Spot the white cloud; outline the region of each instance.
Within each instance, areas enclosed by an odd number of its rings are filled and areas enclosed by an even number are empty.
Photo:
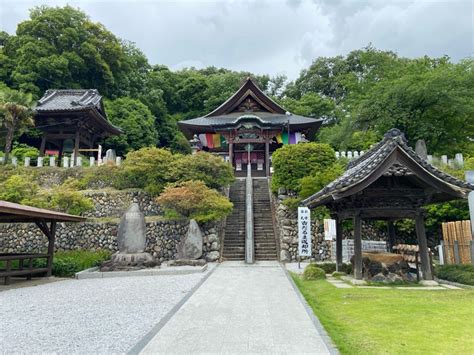
[[[417,0],[391,1],[369,0],[352,0],[220,1],[180,1],[176,2],[143,0],[134,1],[50,0],[0,0],[0,24],[2,29],[13,33],[18,23],[28,18],[28,8],[44,3],[55,5],[69,4],[82,9],[95,21],[101,22],[119,37],[135,42],[144,52],[152,63],[164,64],[174,68],[192,65],[199,67],[211,65],[238,70],[270,74],[285,73],[293,78],[317,56],[331,56],[348,52],[365,46],[370,42],[377,48],[394,50],[401,55],[413,57],[422,55],[439,56],[446,54],[457,60],[473,54],[473,6],[471,0],[457,1]]]

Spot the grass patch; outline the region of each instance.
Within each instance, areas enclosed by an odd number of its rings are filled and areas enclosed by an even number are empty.
[[[305,281],[295,274],[291,275],[309,304],[342,354],[465,354],[472,353],[474,349],[474,337],[469,335],[474,327],[474,290],[452,290],[440,291],[381,289],[338,289],[324,280]]]
[[[436,273],[438,278],[445,280],[474,286],[474,265],[464,264],[458,265],[440,265],[436,267]]]

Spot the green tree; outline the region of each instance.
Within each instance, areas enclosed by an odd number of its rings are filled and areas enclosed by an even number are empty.
[[[130,95],[139,89],[149,66],[145,57],[134,46],[122,42],[101,24],[92,22],[85,13],[70,6],[60,7],[39,6],[30,10],[30,19],[22,22],[17,27],[16,36],[2,37],[4,44],[0,57],[0,63],[7,63],[7,73],[0,73],[8,84],[33,94],[38,98],[47,88],[96,88],[103,94],[112,98],[122,95]]]
[[[4,127],[6,130],[5,147],[5,163],[7,162],[11,151],[14,135],[17,131],[29,126],[33,125],[32,96],[19,91],[4,88],[0,93],[0,127]]]
[[[156,145],[157,141],[157,133],[155,127],[155,120],[152,114],[146,105],[135,99],[125,97],[110,101],[105,101],[106,110],[110,121],[115,125],[119,127],[123,130],[123,134],[105,139],[105,146],[116,150],[118,154],[122,155],[127,153],[131,150],[136,150],[147,146]]]
[[[472,97],[474,90],[474,60],[470,59],[457,64],[445,63],[440,64],[428,70],[423,62],[415,66],[413,71],[394,80],[380,82],[369,91],[358,107],[356,119],[358,126],[373,126],[381,133],[393,127],[398,128],[405,133],[412,146],[419,139],[424,139],[431,153],[451,154],[456,152],[469,144],[471,137],[474,137],[474,101]]]

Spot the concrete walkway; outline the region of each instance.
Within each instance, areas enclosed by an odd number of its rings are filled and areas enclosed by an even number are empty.
[[[321,333],[308,314],[306,309],[280,265],[276,262],[261,262],[255,265],[248,266],[240,262],[225,262],[218,267],[204,283],[143,348],[142,353],[177,353],[181,354],[192,353],[231,353],[238,354],[247,353],[326,354],[330,353]]]

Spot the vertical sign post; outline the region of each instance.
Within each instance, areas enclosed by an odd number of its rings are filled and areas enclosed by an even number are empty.
[[[302,256],[311,257],[311,252],[312,248],[311,241],[311,223],[310,212],[309,208],[305,207],[298,207],[298,241],[299,239],[298,248],[298,268],[300,268],[300,260]]]

